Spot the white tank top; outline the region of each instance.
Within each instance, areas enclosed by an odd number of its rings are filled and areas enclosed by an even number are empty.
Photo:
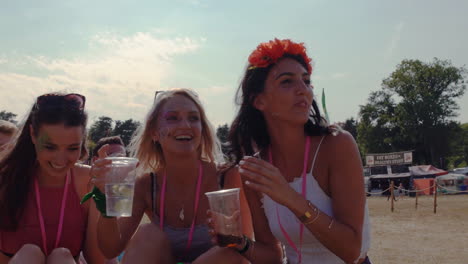
[[[285,247],[288,263],[297,263],[297,253],[291,247],[281,231],[276,214],[276,206],[278,207],[278,211],[283,227],[290,237],[293,242],[299,247],[300,233],[300,221],[288,208],[277,203],[271,199],[268,195],[264,195],[262,199],[263,206],[271,231],[276,238],[281,241]],[[318,263],[325,264],[346,263],[321,244],[307,228],[304,228],[302,248],[302,263]],[[332,217],[334,216],[332,209],[332,202],[330,197],[322,190],[312,174],[315,162],[319,149],[324,137],[323,137],[318,146],[312,164],[311,171],[306,175],[307,179],[307,199],[324,213]],[[360,257],[364,259],[370,247],[370,226],[368,209],[366,201],[365,208],[364,221],[362,231],[362,241]],[[302,188],[302,177],[298,177],[289,183],[292,188],[300,193]]]

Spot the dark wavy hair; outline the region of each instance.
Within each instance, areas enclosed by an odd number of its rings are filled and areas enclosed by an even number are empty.
[[[107,144],[111,145],[112,144],[120,145],[124,147],[125,149],[125,146],[120,136],[109,136],[111,137],[106,137],[99,139],[92,151],[92,153],[91,157],[98,157],[98,152],[101,147]]]
[[[65,98],[65,94],[59,93],[55,93],[45,96],[40,103],[36,101],[26,119],[23,123],[14,140],[11,148],[2,153],[0,160],[0,229],[13,231],[17,229],[20,217],[22,217],[28,194],[31,190],[32,182],[36,167],[36,151],[30,135],[30,126],[32,127],[36,137],[42,124],[63,124],[68,127],[74,127],[81,126],[85,132],[87,120],[87,114],[79,104],[79,102]],[[86,136],[84,132],[80,156],[81,161],[87,157],[86,143],[85,145]]]
[[[256,97],[264,91],[266,78],[271,69],[276,64],[272,64],[266,67],[252,67],[252,65],[248,65],[240,85],[236,93],[236,103],[240,107],[234,120],[231,125],[229,133],[229,138],[231,150],[229,154],[236,164],[246,155],[254,155],[254,145],[259,150],[266,149],[270,144],[270,137],[267,129],[267,125],[262,112],[255,108],[253,104]],[[314,98],[310,112],[309,119],[304,125],[304,130],[307,135],[319,135],[330,134],[331,132],[326,121],[321,115],[317,104]],[[289,58],[294,59],[307,69],[307,64],[300,55],[284,54],[280,59]]]

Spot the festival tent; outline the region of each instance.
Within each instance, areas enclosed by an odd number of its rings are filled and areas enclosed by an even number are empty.
[[[448,173],[447,171],[439,169],[431,165],[420,165],[416,166],[412,166],[408,168],[413,178],[426,178],[428,177],[433,178],[437,176],[443,175]]]
[[[435,189],[430,187],[434,185],[434,178],[438,176],[447,174],[448,172],[444,170],[439,169],[431,165],[420,165],[416,166],[412,166],[408,168],[411,174],[411,180],[413,185],[412,189],[417,190],[422,190],[417,194],[422,195],[432,195]]]
[[[419,191],[418,191],[418,195],[432,195],[434,192],[434,186],[433,188],[434,182],[434,178],[422,178],[418,179],[413,179],[413,189],[416,190],[421,190]]]
[[[457,168],[453,170],[453,173],[460,174],[465,174],[463,175],[468,176],[468,167],[463,167],[461,168]]]
[[[403,173],[381,174],[373,175],[369,176],[369,181],[370,183],[368,184],[370,193],[371,192],[379,192],[388,189],[390,186],[390,181],[394,181],[395,187],[399,187],[398,186],[401,182],[406,190],[410,184],[409,183],[411,175],[408,171]],[[389,191],[385,191],[382,195],[389,195]]]
[[[436,178],[436,182],[438,183],[439,187],[438,191],[444,193],[450,194],[451,193],[456,193],[460,191],[465,191],[467,190],[468,182],[468,176],[461,174],[450,173],[445,175]]]
[[[383,190],[387,189],[390,185],[390,181],[394,181],[395,187],[397,187],[402,182],[404,189],[416,190],[424,190],[418,193],[424,195],[429,195],[433,194],[434,189],[429,187],[434,185],[434,178],[438,176],[447,174],[448,172],[444,170],[439,169],[431,165],[419,165],[408,167],[408,172],[385,174],[370,175],[369,178],[370,183],[369,186],[372,191],[376,191]],[[410,195],[414,195],[416,193],[410,193]],[[388,194],[388,191],[383,194]]]

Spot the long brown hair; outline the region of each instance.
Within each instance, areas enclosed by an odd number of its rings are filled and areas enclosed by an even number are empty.
[[[0,158],[0,229],[13,231],[17,229],[19,220],[22,216],[31,187],[36,165],[36,152],[30,134],[30,127],[32,127],[36,137],[42,124],[63,124],[68,127],[72,127],[81,126],[85,131],[87,120],[87,115],[82,106],[74,100],[70,99],[66,99],[66,95],[61,93],[55,93],[38,97],[43,99],[40,103],[36,102],[33,106],[26,119],[20,127],[19,131],[12,143],[12,147],[5,151]],[[86,145],[85,143],[86,137],[84,134],[81,148],[80,159],[84,159],[87,155]]]
[[[235,118],[231,125],[229,133],[229,138],[231,150],[229,154],[234,161],[234,163],[238,163],[244,155],[253,155],[255,148],[262,150],[268,147],[270,143],[270,138],[265,119],[262,112],[254,107],[253,103],[256,97],[264,91],[266,78],[271,69],[275,64],[271,64],[266,67],[253,67],[249,64],[246,69],[240,85],[236,93],[236,103],[240,106]],[[330,128],[326,120],[322,117],[315,98],[314,97],[308,120],[304,125],[304,130],[307,135],[322,135],[331,133]],[[306,69],[309,67],[303,56],[290,54],[285,53],[279,60],[286,58],[294,59]]]

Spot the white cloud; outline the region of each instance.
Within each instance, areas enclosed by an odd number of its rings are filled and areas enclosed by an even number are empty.
[[[388,47],[385,53],[385,60],[389,60],[392,56],[400,41],[402,32],[404,27],[404,22],[401,22],[396,25],[392,36]]]
[[[339,73],[334,73],[331,75],[331,79],[342,79],[348,76],[348,74],[347,73],[337,72]]]
[[[204,43],[205,39],[179,38],[169,39],[159,38],[151,33],[140,32],[130,36],[121,36],[107,33],[94,36],[90,41],[90,49],[78,57],[69,59],[45,57],[41,56],[17,58],[17,60],[25,62],[26,66],[37,68],[38,72],[46,72],[40,76],[10,72],[0,72],[0,105],[6,110],[22,115],[30,108],[35,97],[43,93],[60,90],[65,90],[83,93],[87,98],[87,109],[91,116],[100,115],[108,115],[115,119],[142,118],[151,104],[154,91],[161,87],[164,80],[170,76],[173,71],[173,58],[178,55],[194,52]]]

